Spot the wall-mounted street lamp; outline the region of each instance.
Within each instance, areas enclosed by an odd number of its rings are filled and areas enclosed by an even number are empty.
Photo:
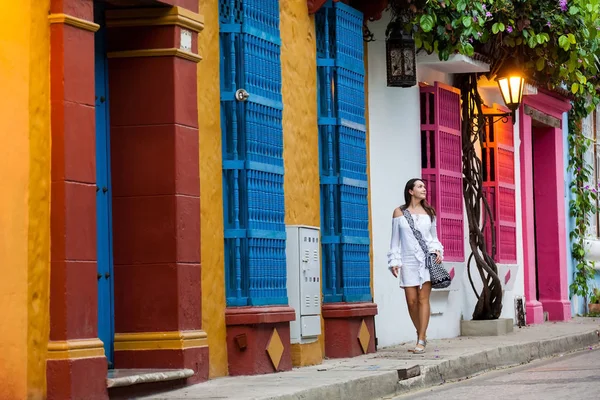
[[[505,104],[510,111],[509,113],[497,114],[486,114],[486,116],[495,117],[506,118],[510,116],[512,119],[514,125],[515,121],[515,115],[522,102],[523,93],[525,81],[522,71],[519,70],[513,66],[510,66],[503,69],[497,76],[496,80]]]
[[[411,33],[405,32],[404,27],[405,23],[409,21],[410,15],[400,15],[392,20],[388,26],[386,33],[386,53],[387,75],[387,87],[411,87],[417,85],[416,64],[416,53],[415,42]]]

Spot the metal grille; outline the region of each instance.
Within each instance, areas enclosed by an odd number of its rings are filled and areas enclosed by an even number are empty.
[[[424,86],[420,87],[421,138],[422,178],[426,185],[428,193],[428,200],[434,207],[438,214],[438,235],[445,248],[445,259],[449,261],[464,261],[464,225],[462,185],[462,164],[460,91],[455,88],[436,82],[434,86]]]
[[[323,290],[326,302],[347,301],[371,301],[370,281],[369,229],[366,136],[363,50],[362,31],[363,17],[361,13],[342,3],[329,1],[316,15],[318,96],[320,160],[322,250],[323,254]]]
[[[514,138],[512,121],[504,122],[500,120],[486,127],[486,135],[482,152],[482,167],[484,171],[484,193],[489,202],[495,227],[496,244],[495,255],[496,262],[503,263],[516,263],[517,258],[516,249],[516,215],[515,182]],[[488,251],[492,252],[492,234],[489,224],[485,232],[485,237]]]
[[[279,22],[279,2],[275,0],[220,0],[221,94],[225,243],[226,296],[228,306],[287,304],[285,242],[283,168],[282,109]],[[244,89],[250,96],[246,99],[236,98],[236,91]]]

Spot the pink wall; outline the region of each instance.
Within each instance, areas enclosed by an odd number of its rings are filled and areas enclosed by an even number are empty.
[[[520,109],[520,129],[521,149],[520,153],[522,202],[525,290],[528,323],[542,323],[544,319],[543,313],[548,311],[550,320],[567,320],[571,318],[570,303],[568,299],[566,231],[564,192],[563,134],[562,129],[532,125],[532,118],[524,113],[523,107]],[[527,96],[523,99],[525,104],[562,121],[562,114],[570,109],[569,103],[544,94],[539,94],[534,96]],[[535,294],[539,283],[539,302]],[[536,257],[538,266],[538,277],[536,280]]]

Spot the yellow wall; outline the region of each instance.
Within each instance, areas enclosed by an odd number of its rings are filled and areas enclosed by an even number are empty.
[[[280,0],[280,25],[282,46],[281,51],[282,77],[284,149],[283,153],[285,172],[284,184],[286,216],[285,221],[286,225],[301,225],[320,226],[319,150],[318,146],[316,50],[314,17],[308,15],[306,0]],[[323,335],[318,338],[322,345],[292,345],[292,361],[295,366],[310,365],[320,363],[324,352]]]
[[[288,0],[280,2],[280,25],[282,46],[281,51],[282,76],[284,150],[283,154],[285,171],[284,188],[285,192],[286,224],[320,226],[319,154],[318,145],[316,74],[316,50],[314,17],[309,16],[305,0]]]
[[[0,322],[0,399],[42,399],[45,395],[45,358],[49,326],[48,310],[49,300],[49,191],[50,165],[49,90],[49,26],[47,20],[49,0],[31,0],[11,3],[0,15],[0,85],[2,92],[0,99],[0,179],[2,186],[0,197],[0,267],[2,271],[0,282],[0,303],[3,307]]]
[[[208,335],[210,366],[209,373],[211,378],[226,375],[228,370],[227,363],[225,312],[224,246],[222,179],[222,166],[220,110],[219,48],[218,0],[200,0],[200,12],[205,17],[205,28],[199,35],[199,54],[204,58],[198,65],[198,90],[200,165],[201,213],[201,253],[202,275],[202,317],[203,328]]]

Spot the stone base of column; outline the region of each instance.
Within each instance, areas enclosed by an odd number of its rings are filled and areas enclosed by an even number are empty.
[[[191,384],[202,382],[208,380],[209,362],[209,349],[207,343],[207,336],[204,331],[193,331],[158,332],[115,334],[114,366],[119,369],[192,369],[195,375],[186,379],[184,383]]]
[[[97,339],[82,339],[57,342],[50,342],[48,346],[48,359],[46,363],[47,395],[47,400],[74,400],[78,399],[101,400],[108,399],[106,380],[107,374],[107,361],[104,356],[103,343]]]
[[[543,310],[549,314],[549,320],[554,321],[566,321],[571,319],[571,305],[570,301],[566,300],[541,300]]]
[[[544,322],[544,310],[542,305],[539,301],[535,300],[533,301],[526,301],[526,320],[527,324],[540,324]]]
[[[295,320],[295,312],[293,308],[285,306],[279,307],[234,307],[226,309],[227,341],[229,376],[265,374],[292,369],[289,322]]]
[[[377,305],[373,303],[332,303],[323,305],[322,312],[325,323],[325,356],[329,358],[347,358],[375,352],[375,330],[374,317],[377,313]]]

